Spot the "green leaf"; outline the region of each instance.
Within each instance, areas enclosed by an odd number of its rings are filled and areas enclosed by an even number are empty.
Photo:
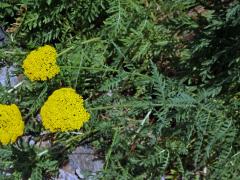
[[[52,1],[53,0],[47,0],[47,4],[50,5]]]
[[[43,179],[42,174],[42,169],[38,167],[37,167],[33,169],[31,176],[31,180],[42,180]]]

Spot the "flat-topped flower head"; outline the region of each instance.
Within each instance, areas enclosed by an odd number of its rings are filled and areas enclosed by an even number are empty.
[[[0,144],[6,145],[7,144],[14,143],[18,137],[22,135],[24,131],[24,122],[23,122],[21,114],[17,106],[13,104],[11,105],[4,105],[0,104]]]
[[[57,53],[55,48],[51,46],[47,45],[44,46],[40,47],[36,50],[31,51],[27,56],[23,62],[23,64],[24,74],[32,81],[44,81],[52,78],[61,71],[60,70],[59,66],[56,64],[57,58]]]
[[[90,115],[86,110],[84,107],[84,102],[82,96],[78,95],[75,90],[71,88],[61,88],[61,89],[54,91],[52,95],[49,96],[47,101],[46,101],[41,109],[40,113],[42,120],[42,122],[44,127],[52,132],[62,131],[62,132],[81,129],[80,128],[83,126],[84,122],[88,121],[90,117]]]

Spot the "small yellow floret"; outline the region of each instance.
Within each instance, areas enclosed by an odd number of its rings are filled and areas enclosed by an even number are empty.
[[[4,105],[0,104],[0,143],[2,143],[4,145],[11,143],[14,143],[18,137],[22,135],[24,131],[24,122],[23,122],[21,114],[17,106],[13,104],[11,105]]]
[[[40,47],[36,50],[31,51],[30,54],[28,54],[26,58],[23,62],[24,74],[32,81],[44,81],[52,78],[61,71],[59,67],[56,63],[57,57],[57,53],[55,48],[51,46],[47,45]]]
[[[89,120],[90,116],[90,115],[86,110],[84,107],[84,102],[82,96],[78,95],[74,89],[70,88],[61,88],[61,89],[54,91],[52,95],[48,97],[48,100],[46,101],[41,109],[40,113],[44,127],[52,132],[60,131],[65,132],[63,131],[68,131],[80,129],[83,125],[83,123]]]

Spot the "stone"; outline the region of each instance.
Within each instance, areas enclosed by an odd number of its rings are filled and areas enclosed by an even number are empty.
[[[75,180],[75,178],[80,179],[88,179],[86,180],[94,179],[90,177],[92,177],[96,176],[96,173],[100,172],[103,168],[104,164],[103,160],[100,160],[95,154],[94,149],[88,146],[78,146],[69,156],[69,162],[65,165],[59,171],[59,175],[57,180],[62,180],[61,177],[64,177],[65,179],[70,178],[69,180]],[[68,175],[71,174],[71,177]]]
[[[15,68],[12,66],[9,67],[5,66],[1,68],[0,69],[0,83],[2,86],[6,86],[8,85],[8,76],[10,81],[9,83],[10,83],[9,85],[12,87],[16,85],[17,83],[18,85],[19,80],[17,76],[14,76],[13,72],[15,71]]]

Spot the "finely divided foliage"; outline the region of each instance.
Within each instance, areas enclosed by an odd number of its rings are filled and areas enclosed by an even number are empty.
[[[21,81],[16,87],[0,87],[0,104],[18,104],[25,122],[24,135],[11,145],[0,145],[0,179],[47,179],[56,176],[59,168],[66,162],[67,156],[79,145],[88,145],[94,148],[98,157],[104,160],[104,168],[95,177],[102,179],[159,179],[163,177],[171,179],[235,179],[239,177],[240,157],[239,131],[240,85],[239,79],[240,55],[239,47],[240,27],[239,21],[240,5],[238,0],[219,1],[201,0],[87,0],[52,0],[4,0],[0,5],[0,21],[8,33],[8,41],[0,52],[0,56],[4,65],[14,65]],[[60,69],[59,74],[55,73],[41,81],[29,81],[29,77],[22,76],[25,70],[21,68],[29,52],[48,43],[57,50],[57,63]],[[75,97],[62,93],[52,101],[53,93],[64,87],[68,87]],[[51,147],[42,147],[41,142],[50,141]],[[60,108],[67,113],[57,113],[61,102],[67,102]],[[76,119],[73,123],[68,124],[62,119]],[[79,112],[83,112],[78,116],[72,115]],[[84,107],[81,99],[85,100]],[[48,127],[52,122],[54,126]],[[27,66],[32,67],[30,62]]]

